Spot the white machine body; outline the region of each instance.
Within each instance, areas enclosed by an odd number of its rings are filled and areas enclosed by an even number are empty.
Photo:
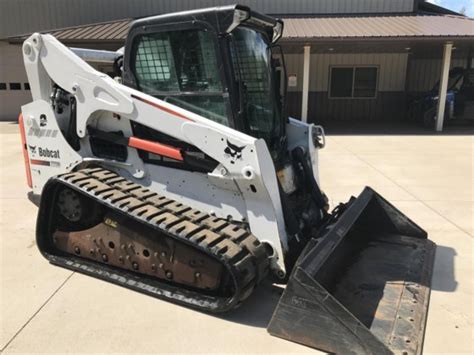
[[[164,194],[191,207],[207,211],[219,217],[248,223],[253,234],[262,242],[268,243],[273,249],[271,268],[282,278],[285,274],[284,255],[288,245],[275,167],[265,141],[242,133],[179,107],[123,85],[112,78],[96,70],[51,35],[32,34],[23,44],[23,55],[33,100],[22,108],[27,153],[33,192],[40,195],[43,187],[50,177],[69,172],[86,164],[93,162],[116,171],[153,191]],[[139,156],[136,148],[128,147],[127,161],[122,162],[94,157],[86,132],[88,126],[107,131],[122,131],[125,136],[133,136],[131,124],[132,120],[194,146],[217,161],[219,165],[210,173],[192,172],[144,163]],[[314,175],[318,183],[318,151],[325,143],[316,145],[314,137],[325,137],[321,127],[290,119],[287,125],[288,147],[300,146],[305,148],[311,158]],[[80,150],[74,150],[65,139],[64,132],[69,115],[56,114],[51,105],[50,98],[54,83],[75,97],[77,104],[77,135],[80,139]],[[293,172],[289,169],[277,173],[284,190],[292,189]],[[244,148],[239,155],[233,157],[226,153],[227,142]]]

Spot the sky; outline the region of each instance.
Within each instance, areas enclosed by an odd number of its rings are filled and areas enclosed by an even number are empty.
[[[466,15],[472,17],[474,17],[474,0],[429,0],[427,1],[449,9],[458,12],[464,7],[466,10]]]

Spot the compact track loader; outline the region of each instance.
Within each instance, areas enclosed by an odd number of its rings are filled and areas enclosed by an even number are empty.
[[[37,245],[45,258],[54,264],[157,297],[206,312],[224,312],[241,305],[264,278],[287,285],[267,330],[271,334],[323,350],[344,354],[421,353],[427,311],[435,245],[427,240],[427,234],[368,186],[359,196],[329,211],[328,200],[320,187],[318,172],[318,150],[325,146],[324,129],[288,117],[285,106],[286,78],[284,58],[278,43],[284,23],[239,5],[153,16],[132,22],[123,53],[68,48],[50,35],[32,34],[22,46],[33,102],[23,106],[20,118],[26,173],[32,197],[40,197],[37,225]],[[83,57],[113,63],[114,73],[108,76],[92,68]]]

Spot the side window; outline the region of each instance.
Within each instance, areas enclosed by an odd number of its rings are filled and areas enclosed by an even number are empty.
[[[330,98],[375,98],[376,96],[378,71],[378,67],[330,67],[330,85],[329,94]]]
[[[132,67],[138,84],[138,88],[142,91],[222,124],[228,125],[227,110],[227,98],[224,94],[217,61],[217,56],[212,33],[198,30],[182,30],[143,35],[138,38],[132,54]]]
[[[244,27],[238,27],[233,33],[233,39],[231,49],[231,54],[236,80],[241,83],[244,106],[244,114],[248,129],[251,135],[258,138],[264,138],[267,142],[271,141],[273,137],[278,136],[280,127],[280,111],[275,109],[273,101],[277,99],[274,85],[279,84],[272,82],[271,71],[271,66],[272,54],[269,48],[269,39],[262,33],[252,29]]]
[[[176,77],[175,65],[174,65],[169,36],[166,34],[158,34],[151,36],[143,36],[138,44],[135,59],[135,75],[140,82],[140,86],[144,89],[152,92],[167,91],[179,91],[178,83]]]

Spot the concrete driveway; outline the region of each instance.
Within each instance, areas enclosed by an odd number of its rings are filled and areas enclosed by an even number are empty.
[[[27,190],[17,124],[1,122],[0,127],[0,151],[1,165],[0,186],[1,314],[0,348],[5,353],[93,352],[100,353],[135,352],[166,353],[315,353],[312,349],[271,337],[265,329],[279,296],[275,288],[263,287],[240,309],[221,318],[189,310],[75,273],[49,265],[38,252],[35,243],[35,230],[36,207],[26,199]],[[370,185],[428,231],[430,238],[438,244],[424,349],[426,353],[472,354],[474,349],[473,330],[473,300],[474,208],[473,191],[474,143],[473,136],[452,135],[430,136],[361,136],[328,136],[326,149],[321,153],[321,183],[333,203],[347,200],[351,194],[359,194],[364,185]]]

